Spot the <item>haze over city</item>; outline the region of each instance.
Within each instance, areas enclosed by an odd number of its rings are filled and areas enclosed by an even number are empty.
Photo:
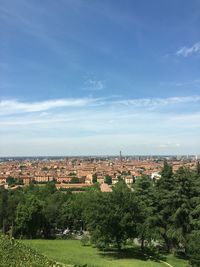
[[[200,74],[200,2],[196,0],[188,1],[150,1],[116,1],[112,0],[100,1],[61,0],[55,1],[43,1],[7,0],[0,3],[0,156],[77,155],[107,155],[118,154],[121,149],[126,155],[143,154],[200,154]]]

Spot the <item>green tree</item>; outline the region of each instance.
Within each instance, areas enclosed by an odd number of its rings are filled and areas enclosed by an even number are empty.
[[[67,228],[71,229],[72,230],[80,230],[82,227],[82,223],[84,220],[84,211],[88,204],[87,202],[88,196],[90,193],[90,192],[83,194],[72,194],[66,202],[65,201],[61,207],[61,215],[60,219],[61,227],[66,229]]]
[[[68,194],[64,194],[59,191],[58,191],[53,194],[49,195],[45,200],[45,202],[43,212],[44,217],[43,226],[43,233],[45,238],[50,238],[53,233],[54,233],[56,228],[60,228],[61,224],[61,207],[65,202],[68,198]]]
[[[137,223],[139,219],[140,215],[140,208],[137,200],[131,189],[128,188],[125,183],[119,181],[113,189],[113,192],[109,193],[105,193],[99,192],[93,195],[93,198],[86,210],[86,218],[87,226],[91,234],[91,240],[97,247],[101,248],[105,248],[110,245],[114,245],[120,250],[122,246],[129,237],[132,238],[137,236]]]
[[[161,188],[165,189],[165,187],[166,187],[170,189],[174,188],[173,187],[174,182],[173,175],[172,165],[170,164],[165,160],[163,166],[161,173],[161,177],[159,181],[158,182],[158,183],[160,187]]]
[[[137,179],[133,187],[136,195],[141,206],[141,219],[142,220],[138,221],[137,226],[138,238],[141,239],[141,247],[143,250],[144,246],[144,241],[146,240],[150,242],[151,240],[155,235],[155,231],[152,226],[152,221],[154,206],[154,201],[153,203],[154,198],[153,191],[153,182],[150,177],[146,175],[143,175]]]
[[[200,176],[200,162],[198,161],[197,160],[196,171],[197,175]]]
[[[191,213],[192,209],[191,202],[193,196],[192,173],[189,169],[185,167],[181,167],[175,174],[175,184],[173,202],[173,208],[174,212],[172,217],[174,222],[175,230],[174,234],[179,243],[181,243],[184,247],[186,246],[187,236],[190,233],[191,229]]]
[[[75,176],[74,175],[71,179],[70,183],[80,183],[79,179]]]
[[[165,161],[164,160],[164,165],[161,172],[161,177],[156,183],[154,189],[154,193],[155,197],[154,206],[155,206],[154,215],[152,219],[152,223],[154,224],[154,229],[158,236],[162,241],[164,241],[167,251],[169,252],[173,246],[176,241],[176,240],[173,235],[175,230],[173,226],[173,219],[172,217],[174,213],[173,206],[173,205],[175,182],[172,169],[172,166]]]
[[[16,183],[16,179],[10,176],[6,179],[6,181],[10,187],[10,185],[15,185]]]
[[[6,231],[6,223],[7,219],[8,205],[8,191],[3,188],[0,188],[0,226],[2,229],[3,233],[7,232]]]
[[[17,207],[19,204],[19,203],[23,201],[24,197],[23,190],[19,188],[20,189],[13,190],[9,190],[8,193],[7,210],[7,212],[6,217],[7,215],[6,222],[7,222],[6,227],[7,232],[9,232],[11,236],[13,236],[13,232],[14,224],[16,216]]]
[[[200,174],[198,170],[199,166],[198,168],[199,163],[198,162],[196,170],[192,176],[192,190],[191,207],[192,211],[191,212],[191,225],[193,230],[200,230]]]
[[[16,235],[20,235],[25,236],[29,238],[35,238],[38,232],[40,232],[42,228],[43,222],[43,203],[33,195],[27,195],[24,202],[20,203],[17,208],[15,223],[15,231]]]
[[[6,179],[6,180],[9,186],[16,185],[23,185],[23,180],[19,178],[14,178],[10,176]]]
[[[187,244],[187,253],[189,257],[189,262],[191,267],[199,267],[200,265],[200,230],[196,231],[193,231],[189,236]]]
[[[97,183],[97,174],[96,173],[92,175],[92,181],[93,185],[95,183]]]
[[[108,175],[106,175],[104,179],[104,182],[108,184],[109,185],[113,184],[112,183],[112,177]]]

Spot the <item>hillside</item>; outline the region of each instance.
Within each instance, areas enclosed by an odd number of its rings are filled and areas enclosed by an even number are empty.
[[[56,264],[52,260],[48,260],[48,258],[40,254],[33,249],[28,247],[20,242],[10,238],[1,234],[0,237],[0,266],[5,267],[15,267],[19,266],[28,267],[48,267],[59,266]]]

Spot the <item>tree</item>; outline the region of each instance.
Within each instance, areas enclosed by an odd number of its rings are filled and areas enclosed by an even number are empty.
[[[104,182],[108,184],[109,185],[113,184],[112,183],[112,177],[108,175],[106,175],[104,179]]]
[[[58,191],[53,194],[49,195],[45,200],[43,212],[44,216],[43,227],[43,233],[45,238],[50,238],[52,234],[53,233],[54,233],[56,228],[60,228],[61,224],[61,208],[63,204],[68,198],[68,194],[64,194]]]
[[[35,238],[37,233],[42,229],[43,219],[43,212],[42,214],[43,208],[43,203],[33,195],[27,195],[24,202],[19,204],[17,208],[17,210],[15,222],[16,223],[15,230],[16,235],[20,235],[25,236],[29,238]]]
[[[71,179],[70,183],[79,183],[79,179],[75,176],[74,175]]]
[[[161,173],[161,177],[159,181],[158,179],[158,184],[160,188],[164,189],[168,188],[166,189],[173,189],[174,181],[173,174],[172,165],[168,164],[168,163],[165,159]]]
[[[139,220],[140,212],[140,208],[137,200],[131,189],[128,188],[124,182],[118,182],[111,193],[106,193],[98,192],[94,194],[92,200],[86,210],[85,214],[87,225],[91,235],[91,242],[95,244],[99,248],[105,248],[110,245],[114,245],[120,250],[122,246],[129,237],[133,238],[137,236],[137,221]]]
[[[49,181],[51,182],[47,182],[44,188],[44,189],[46,196],[48,196],[54,194],[57,190],[55,183],[55,181]]]
[[[196,172],[199,177],[200,175],[200,162],[198,160],[196,167]]]
[[[72,194],[67,201],[64,202],[61,207],[60,218],[60,224],[63,229],[70,228],[68,229],[74,230],[78,230],[82,229],[83,225],[84,217],[84,212],[87,207],[89,204],[88,198],[90,195],[90,192],[86,193],[88,194]],[[94,193],[92,192],[91,192],[92,195]]]
[[[164,160],[164,165],[161,172],[161,177],[156,183],[154,189],[155,200],[154,203],[155,208],[152,222],[154,225],[154,229],[155,231],[158,235],[164,242],[166,247],[166,250],[169,252],[174,244],[175,240],[173,236],[174,230],[172,217],[174,213],[173,206],[174,190],[175,186],[175,182],[172,169],[172,166],[165,161]]]
[[[173,216],[172,216],[175,228],[175,230],[174,234],[178,242],[182,244],[185,248],[187,240],[187,235],[190,233],[191,229],[191,211],[192,209],[191,204],[191,200],[193,196],[192,183],[192,173],[189,169],[185,167],[181,167],[175,174],[175,185],[174,189],[173,206],[172,206],[174,211]]]
[[[3,233],[5,233],[6,229],[6,224],[8,208],[8,191],[3,188],[0,188],[0,226],[2,229]]]
[[[6,220],[6,228],[7,232],[9,232],[11,236],[13,236],[13,232],[14,224],[15,221],[17,208],[18,204],[24,200],[24,195],[22,189],[18,188],[20,189],[13,190],[9,190],[8,193],[7,209]]]
[[[193,231],[189,236],[186,248],[187,248],[187,253],[189,257],[189,262],[191,267],[199,267],[200,265],[200,230],[196,231]]]
[[[9,186],[16,185],[23,185],[23,180],[19,178],[14,178],[10,176],[6,179],[6,180]]]
[[[14,178],[10,176],[6,179],[6,181],[10,187],[10,185],[15,185],[16,181],[15,178]]]
[[[195,174],[191,176],[192,180],[192,197],[190,203],[191,201],[191,225],[193,230],[200,230],[200,172],[199,167],[200,169],[200,164],[198,161],[197,166],[197,167],[194,173]]]
[[[155,235],[155,231],[152,226],[152,220],[154,207],[153,202],[154,197],[153,194],[153,182],[150,177],[146,175],[143,175],[137,179],[133,187],[135,193],[142,208],[141,211],[141,216],[142,216],[140,221],[138,221],[137,226],[138,238],[142,239],[141,240],[141,247],[143,250],[144,246],[144,241],[146,240],[151,241],[151,240]]]
[[[97,174],[96,173],[92,175],[92,181],[93,185],[95,183],[97,183]]]

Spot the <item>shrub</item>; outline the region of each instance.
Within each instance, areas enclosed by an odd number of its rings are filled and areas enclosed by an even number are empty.
[[[82,236],[81,240],[81,244],[84,246],[89,246],[90,244],[90,237],[89,236],[85,234],[85,235]]]
[[[1,266],[8,267],[15,267],[19,266],[28,267],[51,267],[60,266],[54,262],[55,261],[50,260],[33,249],[17,241],[13,238],[0,234],[0,262]]]

